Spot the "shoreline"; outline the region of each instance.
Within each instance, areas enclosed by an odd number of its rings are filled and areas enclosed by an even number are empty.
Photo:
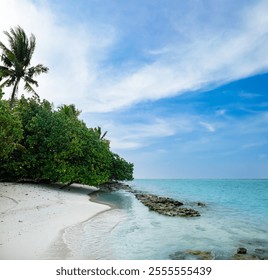
[[[67,227],[61,230],[59,235],[58,237],[52,246],[50,246],[46,252],[45,257],[44,259],[48,259],[52,260],[57,259],[69,260],[80,259],[84,259],[84,257],[80,258],[82,257],[77,258],[77,251],[70,248],[66,239],[66,236],[70,236],[70,234],[73,238],[75,235],[73,233],[69,234],[74,230],[83,230],[84,226],[92,220],[105,213],[117,209],[117,208],[116,204],[114,204],[102,201],[97,198],[98,194],[98,190],[94,191],[88,195],[89,201],[93,203],[97,203],[98,204],[107,206],[108,208],[101,211],[91,216],[85,220],[81,221],[77,223]],[[96,259],[95,257],[91,257],[90,259]],[[94,254],[91,255],[94,256]]]
[[[64,259],[71,253],[64,241],[64,234],[67,229],[83,223],[91,219],[95,216],[101,213],[112,209],[111,205],[104,204],[91,197],[89,194],[93,193],[99,189],[94,187],[76,184],[73,184],[67,188],[63,188],[59,185],[54,185],[18,183],[6,183],[0,182],[0,189],[0,259],[12,260],[19,259]]]
[[[215,259],[267,259],[267,244],[265,231],[258,229],[248,229],[243,220],[227,219],[227,222],[235,223],[235,228],[224,228],[219,220],[220,213],[200,202],[185,202],[186,206],[199,207],[202,217],[172,217],[152,211],[136,196],[141,191],[120,189],[120,183],[118,187],[110,186],[102,192],[97,188],[75,184],[71,186],[62,188],[62,185],[44,185],[8,183],[0,183],[0,259],[82,260],[127,259]],[[142,198],[153,200],[157,199],[157,204],[162,204],[163,200],[173,202],[173,200],[158,196],[149,194],[142,191]],[[214,238],[215,234],[224,237],[220,243]],[[166,235],[168,242],[163,242],[162,237]],[[170,227],[178,234],[171,234]],[[156,230],[161,232],[160,234],[152,235]],[[246,250],[246,254],[236,252]],[[153,251],[160,252],[155,255]]]

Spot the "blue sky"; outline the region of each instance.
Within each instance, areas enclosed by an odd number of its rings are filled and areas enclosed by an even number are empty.
[[[104,131],[108,131],[107,138],[111,140],[111,149],[135,164],[135,178],[268,178],[268,19],[268,1],[191,0],[187,1],[169,0],[76,0],[2,0],[0,4],[0,27],[4,30],[19,24],[29,33],[34,33],[37,38],[37,47],[33,63],[42,63],[50,68],[49,74],[40,76],[38,92],[40,96],[54,102],[55,106],[65,103],[74,104],[83,111],[81,118],[90,126],[101,126]],[[1,32],[0,40],[4,41],[5,37]]]

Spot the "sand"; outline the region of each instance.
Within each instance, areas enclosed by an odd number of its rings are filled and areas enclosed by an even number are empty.
[[[88,194],[96,190],[94,187],[74,184],[66,189],[60,189],[60,185],[41,185],[10,183],[0,183],[0,259],[12,260],[17,259],[65,259],[67,254],[71,254],[68,250],[67,246],[64,246],[64,241],[62,237],[65,230],[74,225],[79,224],[93,217],[97,214],[110,209],[109,206],[90,201]]]

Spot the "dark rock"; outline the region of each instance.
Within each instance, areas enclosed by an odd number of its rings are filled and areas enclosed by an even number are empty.
[[[201,202],[197,202],[197,206],[201,207],[205,207],[207,205],[205,203]]]
[[[254,253],[259,259],[264,260],[268,260],[268,250],[262,249],[256,249],[255,248]]]
[[[258,256],[251,254],[235,254],[233,257],[234,260],[259,260],[260,258]]]
[[[175,253],[170,255],[170,258],[173,260],[211,260],[215,258],[214,254],[210,251],[191,250],[190,250],[185,250],[187,251],[181,251],[175,252]]]
[[[262,254],[264,254],[266,251],[267,250],[261,249],[255,249],[255,253]]]
[[[149,194],[139,193],[135,193],[135,195],[137,199],[151,210],[164,215],[171,216],[192,217],[196,217],[201,215],[198,211],[188,208],[180,207],[184,204],[181,202],[170,198],[164,197],[160,197],[155,195]]]
[[[237,254],[246,254],[247,253],[247,249],[245,248],[241,248],[243,247],[237,249]]]
[[[233,257],[234,260],[258,260],[265,259],[265,257],[268,257],[264,255],[265,251],[266,250],[258,249],[254,249],[256,250],[252,253],[253,252],[248,253],[247,249],[242,247],[237,249],[237,252]]]
[[[152,211],[168,216],[194,217],[200,216],[200,213],[194,209],[182,207],[183,203],[179,201],[166,197],[162,197],[150,194],[143,193],[139,191],[133,189],[128,185],[119,182],[112,181],[99,185],[99,191],[104,192],[111,192],[120,190],[124,190],[133,194],[134,194],[137,199]],[[206,204],[199,202],[198,206],[203,206]]]

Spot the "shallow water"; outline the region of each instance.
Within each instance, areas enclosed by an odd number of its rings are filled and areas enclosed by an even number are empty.
[[[105,212],[82,224],[68,229],[65,234],[65,241],[73,253],[71,258],[86,259],[169,259],[171,254],[178,251],[197,250],[212,251],[216,259],[231,259],[238,247],[246,247],[250,253],[257,249],[268,250],[268,180],[135,180],[129,184],[135,189],[158,195],[171,197],[184,202],[188,206],[196,209],[201,213],[201,217],[192,218],[168,217],[150,211],[135,198],[133,194],[122,191],[110,194],[103,194],[98,198],[103,201],[116,204],[118,208]],[[199,201],[204,202],[207,206],[202,208],[195,205]]]

